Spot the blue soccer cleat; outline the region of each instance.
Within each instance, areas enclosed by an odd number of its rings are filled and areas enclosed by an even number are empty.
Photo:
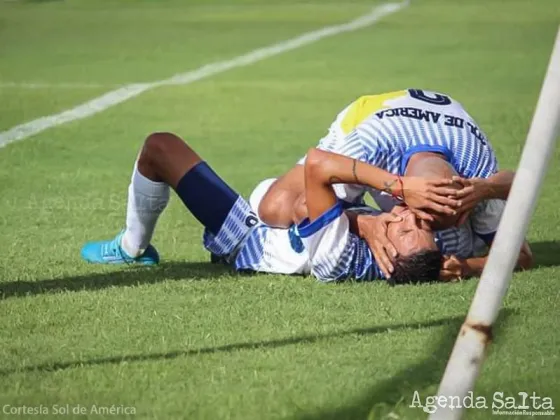
[[[150,244],[141,256],[134,258],[129,256],[121,247],[121,242],[124,231],[122,231],[113,240],[96,242],[89,242],[84,245],[81,250],[81,256],[86,262],[101,264],[132,264],[155,265],[159,263],[159,255],[156,249]]]

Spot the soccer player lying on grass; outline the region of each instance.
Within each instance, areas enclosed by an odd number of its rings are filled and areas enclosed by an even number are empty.
[[[259,222],[247,201],[234,191],[181,139],[171,133],[154,133],[147,138],[135,164],[129,189],[125,230],[109,241],[86,243],[81,251],[82,258],[89,262],[109,264],[136,263],[151,265],[159,263],[159,256],[156,250],[150,243],[158,218],[168,203],[170,187],[174,189],[185,205],[205,228],[203,240],[205,248],[216,256],[224,258],[238,270],[291,274],[309,274],[311,269],[309,257],[294,229],[282,229],[272,228]],[[383,170],[360,162],[359,167],[363,182],[374,188],[381,188],[386,184],[392,184],[391,192],[404,195],[406,203],[413,208],[424,208],[451,213],[457,202],[448,196],[455,191],[449,188],[450,180],[427,179],[414,177],[402,177],[400,183],[393,184],[395,176]],[[412,265],[408,272],[403,262],[404,281],[413,274],[433,280],[435,269],[439,269],[439,260],[432,254],[425,254],[426,250],[434,250],[433,237],[429,240],[419,227],[408,223],[404,218],[389,214],[384,216],[383,223],[391,222],[396,226],[386,233],[400,256],[410,257],[415,253],[419,254],[417,260],[426,260],[425,264],[434,263],[432,270],[425,273],[410,272],[419,264]],[[363,241],[359,253],[353,256],[353,269],[343,273],[345,277],[361,279],[384,278]],[[372,216],[356,216],[354,222],[357,230],[365,235],[372,223],[378,219]],[[320,280],[335,280],[343,277],[321,276],[320,271],[314,270]],[[406,229],[409,233],[409,239],[400,238],[401,231]],[[358,242],[357,235],[351,241]],[[324,189],[321,183],[318,188]]]
[[[497,160],[490,144],[476,123],[461,105],[446,95],[414,89],[409,89],[385,94],[361,97],[340,112],[317,147],[322,150],[333,151],[368,163],[400,176],[406,175],[425,176],[423,172],[413,171],[414,166],[427,159],[438,159],[442,162],[448,162],[458,176],[457,180],[465,186],[455,197],[463,201],[457,216],[438,215],[416,208],[411,209],[419,218],[428,222],[436,230],[462,224],[469,217],[472,229],[464,229],[463,232],[472,232],[489,246],[493,239],[511,184],[513,172],[498,172]],[[275,182],[261,201],[258,212],[263,221],[273,226],[286,227],[295,222],[294,211],[304,194],[304,157],[287,173]],[[390,211],[398,201],[385,191],[372,189],[362,185],[348,184],[338,184],[333,187],[339,198],[351,203],[361,203],[365,192],[369,192],[383,211]],[[442,251],[447,255],[453,255],[464,258],[473,254],[471,235],[461,235],[459,240],[444,240],[439,243],[449,245]],[[437,233],[442,237],[457,236],[455,231],[444,231]],[[468,274],[476,275],[480,270],[480,260],[475,269]],[[450,258],[446,265],[450,265],[456,261]],[[430,174],[445,177],[444,173]]]

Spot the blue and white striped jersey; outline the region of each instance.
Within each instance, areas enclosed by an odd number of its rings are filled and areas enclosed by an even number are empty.
[[[330,127],[328,133],[319,143],[317,148],[349,156],[376,166],[395,174],[404,175],[410,157],[419,152],[436,152],[444,155],[459,175],[466,178],[479,177],[488,177],[498,171],[498,163],[494,152],[484,133],[460,103],[444,94],[416,89],[409,89],[377,95],[362,96],[340,112]],[[335,190],[339,198],[352,202],[358,201],[367,190],[374,196],[375,190],[355,185],[336,185]],[[298,162],[303,164],[305,157]]]
[[[349,230],[349,220],[344,211],[340,200],[338,203],[311,223],[307,218],[298,227],[299,234],[309,255],[311,263],[311,272],[319,280],[325,282],[339,281],[347,279],[353,279],[359,281],[370,281],[376,279],[383,279],[384,276],[373,256],[372,252],[367,243]],[[380,213],[373,209],[368,213]]]
[[[478,177],[487,177],[498,171],[496,156],[484,133],[460,103],[443,94],[415,89],[409,89],[385,94],[361,97],[340,113],[334,124],[340,127],[330,130],[338,133],[338,138],[325,138],[318,147],[356,158],[396,174],[404,175],[408,161],[413,154],[426,151],[442,153],[460,175],[467,178]],[[347,136],[341,139],[341,134]]]

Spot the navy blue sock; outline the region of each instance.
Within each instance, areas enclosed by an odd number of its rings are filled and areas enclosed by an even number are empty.
[[[239,196],[236,192],[227,185],[212,169],[206,162],[202,161],[195,166],[182,177],[177,186],[176,192],[189,210],[212,234],[217,235],[229,213]]]

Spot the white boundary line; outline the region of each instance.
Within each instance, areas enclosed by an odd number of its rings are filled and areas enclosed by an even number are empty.
[[[166,79],[149,83],[130,84],[114,90],[75,107],[57,114],[43,117],[11,128],[0,133],[0,148],[14,142],[22,140],[46,130],[69,122],[86,118],[139,95],[144,92],[160,86],[169,85],[185,85],[234,68],[246,66],[262,60],[318,41],[324,38],[360,29],[372,25],[384,17],[394,13],[408,6],[408,1],[398,3],[386,3],[373,8],[371,12],[347,23],[325,27],[315,31],[309,32],[292,39],[254,50],[248,53],[229,60],[212,63],[189,72],[178,74]]]

